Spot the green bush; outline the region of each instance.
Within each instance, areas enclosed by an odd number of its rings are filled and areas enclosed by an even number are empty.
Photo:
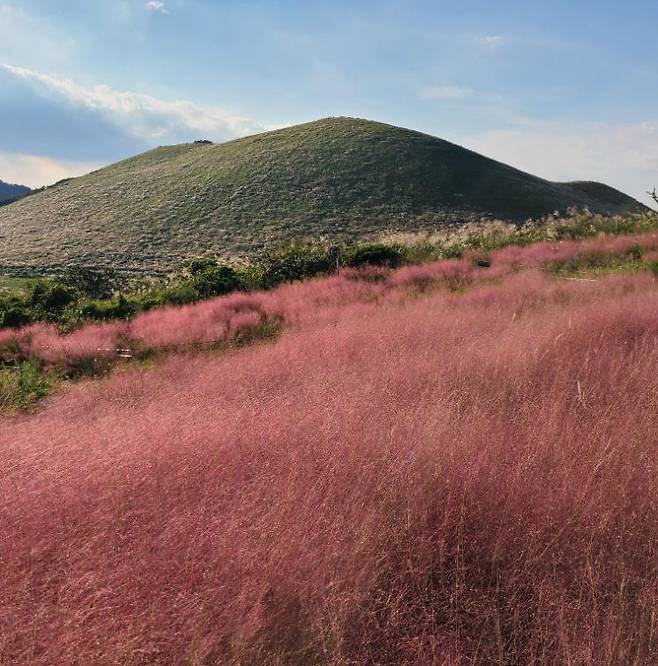
[[[31,311],[24,303],[7,301],[9,302],[0,302],[0,327],[17,328],[28,324],[33,321]]]
[[[260,288],[271,288],[285,282],[293,281],[333,272],[335,268],[335,260],[327,249],[320,247],[292,246],[272,254],[265,255],[258,263]]]
[[[165,289],[159,288],[155,288],[145,293],[132,296],[131,300],[135,305],[136,309],[142,311],[148,311],[163,306],[167,304],[167,294]]]
[[[240,277],[237,272],[233,267],[226,265],[216,263],[207,265],[200,269],[195,265],[195,269],[191,276],[190,281],[191,285],[201,298],[207,298],[236,291],[242,287]]]
[[[402,247],[395,245],[389,245],[377,243],[370,244],[358,245],[350,249],[345,252],[345,263],[349,266],[355,267],[367,264],[379,266],[386,266],[392,268],[397,267],[403,263],[405,258],[405,253]]]
[[[94,299],[110,299],[118,289],[119,285],[119,281],[115,272],[109,269],[101,269],[86,267],[72,267],[67,269],[59,280],[61,284],[73,290],[86,297]]]
[[[34,308],[38,308],[46,314],[56,314],[65,308],[78,300],[78,294],[75,289],[59,283],[51,283],[43,281],[35,284],[30,291],[28,299],[29,304]]]
[[[135,315],[141,308],[138,302],[133,299],[128,299],[121,294],[116,300],[102,301],[97,300],[87,302],[81,307],[80,312],[83,319],[107,320],[116,319],[127,319]]]
[[[179,305],[183,305],[197,302],[200,298],[199,294],[191,283],[191,282],[180,281],[170,284],[164,291],[165,304]]]
[[[195,276],[217,267],[219,264],[218,260],[212,257],[198,257],[189,260],[184,264],[183,273],[185,277]]]

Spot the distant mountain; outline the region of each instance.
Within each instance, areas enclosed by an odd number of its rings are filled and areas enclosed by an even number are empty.
[[[20,185],[6,183],[0,180],[0,204],[12,201],[29,193],[32,190],[28,187]]]
[[[557,183],[538,178],[436,137],[372,121],[347,118],[330,118],[220,144],[200,143],[162,147],[87,175],[55,185],[0,210],[0,265],[38,269],[74,264],[107,266],[142,274],[155,274],[176,269],[185,258],[210,252],[225,256],[250,255],[275,244],[314,239],[370,239],[385,231],[433,229],[451,223],[489,217],[519,221],[575,206],[605,213],[625,214],[643,208],[636,200],[603,184],[587,182]]]

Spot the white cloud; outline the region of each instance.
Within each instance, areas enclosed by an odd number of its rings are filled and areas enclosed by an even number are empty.
[[[98,163],[57,160],[42,156],[30,155],[4,152],[0,151],[0,179],[6,182],[15,183],[29,186],[34,188],[51,184],[65,178],[82,175],[100,167]]]
[[[167,101],[145,94],[127,91],[117,91],[105,85],[86,87],[72,81],[29,69],[5,64],[0,67],[15,76],[33,83],[42,91],[57,95],[71,104],[97,112],[107,120],[120,127],[134,136],[151,143],[166,140],[180,140],[181,135],[193,134],[214,139],[233,138],[260,131],[262,127],[248,118],[230,115],[220,108],[202,106],[186,100]]]
[[[474,91],[468,88],[449,85],[444,85],[442,86],[430,86],[423,89],[420,94],[423,99],[429,99],[445,101],[455,101],[462,100],[474,94]]]
[[[159,12],[166,15],[170,15],[170,12],[165,5],[165,3],[159,0],[149,0],[146,4],[146,8],[152,11]]]
[[[598,180],[619,189],[648,205],[652,203],[646,192],[653,187],[658,187],[658,119],[632,124],[604,124],[600,123],[566,124],[539,122],[530,123],[519,129],[494,131],[459,137],[457,142],[471,149],[539,176],[555,181],[586,180]]]
[[[479,43],[484,46],[491,48],[497,48],[503,46],[506,42],[506,38],[501,35],[488,35],[480,38]]]

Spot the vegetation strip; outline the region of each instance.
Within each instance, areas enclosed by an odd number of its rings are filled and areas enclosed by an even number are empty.
[[[0,359],[5,365],[0,368],[0,410],[24,409],[45,395],[62,380],[104,374],[121,362],[137,361],[166,353],[218,348],[276,336],[284,324],[291,319],[291,306],[284,287],[269,292],[236,293],[194,304],[145,312],[128,321],[90,324],[62,335],[53,324],[40,323],[17,329],[0,329]],[[578,241],[543,243],[525,246],[508,245],[487,253],[477,252],[464,253],[464,258],[404,266],[391,272],[391,255],[369,247],[370,258],[385,259],[388,266],[372,265],[355,270],[346,269],[332,279],[344,289],[344,299],[369,300],[396,289],[423,291],[443,285],[456,291],[498,280],[512,273],[534,268],[551,271],[556,277],[588,281],[587,275],[646,270],[658,273],[658,232],[633,236],[607,236]],[[193,279],[212,272],[217,265],[210,260],[199,260],[191,269]],[[364,287],[350,292],[349,283],[360,282]],[[302,292],[312,293],[312,286],[298,285]]]
[[[41,321],[55,322],[62,330],[71,330],[89,321],[106,321],[116,319],[129,319],[140,313],[168,305],[183,305],[229,293],[271,289],[285,282],[332,274],[340,269],[371,265],[394,267],[468,256],[486,257],[489,253],[508,246],[525,246],[545,242],[555,243],[606,236],[635,235],[658,230],[658,214],[646,214],[628,217],[606,217],[580,213],[568,218],[556,219],[550,218],[520,226],[498,223],[468,225],[431,234],[394,234],[383,242],[338,246],[325,245],[285,247],[265,255],[251,263],[231,265],[209,256],[191,260],[167,281],[137,282],[126,280],[115,273],[82,266],[71,268],[58,277],[45,279],[0,277],[0,327],[18,327]]]

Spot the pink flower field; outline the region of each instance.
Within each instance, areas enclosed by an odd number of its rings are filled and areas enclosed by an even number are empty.
[[[584,280],[559,280],[542,267],[590,253],[656,252],[658,235],[504,249],[492,254],[490,269],[466,260],[405,267],[384,276],[353,273],[284,286],[272,292],[230,296],[192,306],[149,312],[127,322],[88,326],[66,337],[43,325],[0,335],[0,345],[54,364],[123,344],[170,351],[149,368],[125,366],[100,379],[79,381],[49,398],[35,413],[0,417],[0,566],[0,664],[190,664],[462,665],[471,664],[655,664],[658,658],[658,286],[650,271]],[[260,344],[198,354],[199,344],[225,342],[268,321],[283,322],[279,337]]]
[[[337,307],[342,310],[347,304],[400,296],[399,292],[447,285],[458,289],[499,280],[520,271],[549,268],[569,262],[612,257],[624,259],[637,250],[650,262],[658,255],[658,232],[633,236],[607,236],[579,241],[540,243],[524,247],[509,246],[489,254],[490,266],[484,270],[477,263],[478,253],[472,253],[465,258],[406,266],[392,272],[376,267],[345,270],[338,276],[284,285],[272,292],[238,293],[191,305],[164,308],[140,314],[131,321],[88,325],[68,335],[59,335],[54,325],[34,324],[18,330],[0,329],[0,358],[37,358],[41,363],[74,366],[84,361],[105,362],[118,352],[141,353],[188,350],[227,344],[262,325],[283,320],[290,324],[308,323],[327,316]]]

